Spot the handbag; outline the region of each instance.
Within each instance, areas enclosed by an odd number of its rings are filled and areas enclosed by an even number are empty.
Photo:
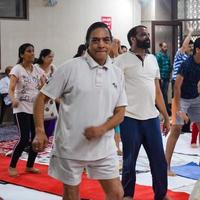
[[[55,119],[58,117],[58,113],[56,105],[54,100],[50,99],[45,105],[44,110],[44,120],[48,120]]]

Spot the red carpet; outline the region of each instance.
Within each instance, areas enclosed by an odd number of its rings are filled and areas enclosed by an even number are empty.
[[[61,195],[62,195],[62,183],[52,178],[47,175],[47,166],[45,165],[36,164],[35,167],[39,168],[41,170],[41,174],[29,174],[25,172],[24,173],[25,166],[25,162],[20,160],[18,164],[17,168],[20,174],[20,176],[15,178],[9,177],[7,171],[9,163],[10,158],[0,156],[0,180],[14,184],[18,185],[23,186],[37,190],[54,194]],[[96,181],[87,179],[86,175],[83,175],[83,179],[80,188],[81,198],[84,198],[94,200],[102,200],[104,199],[104,195],[102,190],[98,182]],[[152,200],[153,198],[153,193],[151,187],[137,185],[136,188],[135,196],[134,200]],[[188,200],[189,195],[186,193],[182,192],[178,192],[168,191],[168,195],[174,200]]]

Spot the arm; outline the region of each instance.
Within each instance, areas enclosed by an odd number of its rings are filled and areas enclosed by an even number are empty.
[[[113,39],[111,46],[110,57],[113,58],[117,57],[120,53],[121,54],[120,50],[121,52],[121,47],[120,40],[116,39]]]
[[[162,130],[165,135],[167,135],[169,131],[170,127],[169,117],[167,112],[163,98],[162,91],[161,93],[159,81],[158,79],[155,79],[156,95],[156,104],[159,110],[163,116],[164,119],[163,130]]]
[[[45,135],[44,124],[44,106],[47,101],[48,103],[49,97],[40,92],[37,97],[34,104],[34,118],[36,134],[32,144],[33,146],[33,150],[37,152],[43,151],[47,144],[48,144],[48,140],[46,134]]]
[[[192,27],[188,27],[188,34],[185,39],[180,49],[184,54],[186,51],[187,51],[189,43],[191,39],[192,31],[193,33],[193,28]]]
[[[119,106],[121,107],[116,107],[114,111],[114,115],[104,123],[98,126],[94,127],[89,127],[85,129],[85,134],[84,132],[85,137],[89,140],[100,137],[107,133],[108,131],[112,129],[123,121],[125,112],[125,106]]]
[[[18,107],[19,102],[16,100],[18,99],[16,99],[14,94],[16,85],[18,80],[16,76],[12,75],[11,74],[10,81],[9,92],[9,96],[11,100],[13,108],[14,107]]]

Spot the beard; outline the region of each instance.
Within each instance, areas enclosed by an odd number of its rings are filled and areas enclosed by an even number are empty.
[[[137,47],[142,49],[146,49],[150,48],[150,39],[147,39],[143,41],[137,40]]]

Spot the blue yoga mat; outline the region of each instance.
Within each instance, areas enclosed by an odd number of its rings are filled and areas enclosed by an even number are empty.
[[[193,162],[191,162],[189,163],[184,165],[176,166],[172,167],[172,169],[177,175],[191,179],[198,180],[200,179],[200,166],[197,164]]]

